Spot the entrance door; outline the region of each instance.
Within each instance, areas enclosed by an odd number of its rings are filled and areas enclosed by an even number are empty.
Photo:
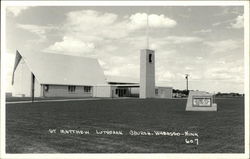
[[[118,96],[121,97],[125,97],[126,95],[126,89],[117,89],[118,91]]]

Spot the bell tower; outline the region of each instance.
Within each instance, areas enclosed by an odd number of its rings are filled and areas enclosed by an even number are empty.
[[[148,49],[142,49],[140,52],[140,98],[154,98],[155,96],[155,51],[149,49],[149,35],[148,37],[149,29],[149,17],[147,14],[147,18],[146,35],[146,48]]]
[[[146,49],[142,49],[140,53],[140,98],[154,98],[155,96],[155,52],[154,50]]]

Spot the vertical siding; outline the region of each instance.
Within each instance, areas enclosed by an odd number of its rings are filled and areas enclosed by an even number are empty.
[[[41,91],[41,85],[35,77],[35,92],[34,93],[35,97],[41,97],[42,96]]]
[[[112,97],[112,87],[110,86],[94,86],[93,96],[96,97]]]
[[[49,85],[49,89],[46,93],[46,91],[44,91],[44,97],[92,97],[93,95],[93,87],[91,87],[91,91],[89,92],[84,92],[84,86],[76,86],[75,92],[69,92],[68,90],[68,86],[64,85]]]

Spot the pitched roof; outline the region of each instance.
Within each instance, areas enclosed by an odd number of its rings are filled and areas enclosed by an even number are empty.
[[[104,73],[101,67],[96,59],[77,56],[72,56],[59,54],[47,53],[32,53],[20,52],[20,54],[28,66],[31,71],[39,82],[39,83],[43,84],[66,85],[89,85],[106,84]],[[19,53],[17,50],[17,54]]]

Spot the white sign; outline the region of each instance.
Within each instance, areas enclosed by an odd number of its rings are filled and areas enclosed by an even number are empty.
[[[193,106],[195,106],[200,107],[198,106],[205,107],[210,107],[211,105],[211,98],[209,97],[194,97],[193,100]]]

